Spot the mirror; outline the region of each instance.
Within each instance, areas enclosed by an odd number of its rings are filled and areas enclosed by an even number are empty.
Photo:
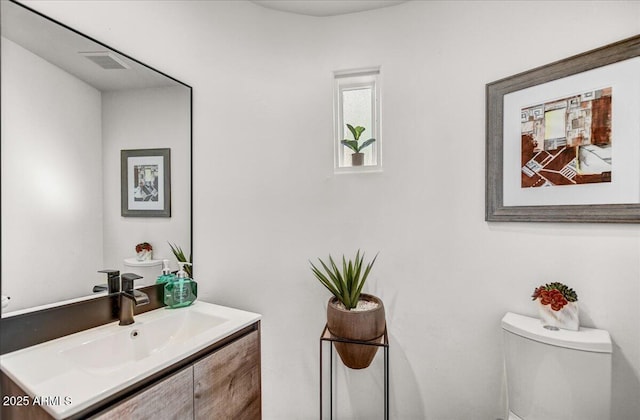
[[[161,271],[161,259],[170,259],[172,269],[178,268],[169,244],[178,244],[189,256],[192,246],[191,210],[191,90],[189,86],[17,3],[2,0],[1,77],[1,183],[2,251],[1,260],[3,316],[30,308],[81,297],[94,298],[93,286],[106,283],[106,276],[97,270],[113,269],[145,276],[136,286],[152,285]],[[121,150],[170,150],[170,216],[150,217],[146,214],[125,217],[121,211]],[[153,259],[140,262],[136,258],[136,244],[149,242],[153,248]],[[153,180],[154,173],[146,162],[145,173]]]

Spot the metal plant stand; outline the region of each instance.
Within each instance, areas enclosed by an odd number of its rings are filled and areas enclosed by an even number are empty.
[[[324,383],[323,379],[324,375],[324,363],[323,350],[325,343],[329,344],[329,413],[329,418],[333,420],[333,356],[335,349],[332,342],[339,342],[383,347],[384,353],[384,419],[389,420],[389,342],[386,327],[383,335],[377,339],[369,341],[350,340],[337,337],[332,334],[326,325],[320,338],[320,420],[323,420],[323,407],[324,403],[323,398]]]

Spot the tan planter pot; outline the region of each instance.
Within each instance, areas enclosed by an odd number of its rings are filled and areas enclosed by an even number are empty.
[[[362,166],[364,162],[364,153],[354,153],[351,155],[352,159],[352,166]]]
[[[327,325],[330,332],[337,337],[350,340],[367,341],[375,340],[384,334],[386,324],[384,307],[382,301],[373,295],[361,294],[360,300],[366,300],[378,303],[377,308],[367,311],[350,311],[338,307],[339,300],[334,297],[329,300],[327,311]],[[337,351],[344,364],[348,367],[354,369],[363,369],[370,365],[377,351],[378,346],[357,344],[334,342]]]

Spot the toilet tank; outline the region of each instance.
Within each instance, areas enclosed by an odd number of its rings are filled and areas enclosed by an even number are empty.
[[[525,420],[610,420],[611,388],[611,367],[612,347],[608,331],[581,327],[578,331],[546,329],[538,319],[511,313],[507,313],[502,320],[509,411],[512,417]]]

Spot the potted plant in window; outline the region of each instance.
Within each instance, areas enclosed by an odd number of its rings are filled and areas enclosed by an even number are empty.
[[[350,340],[365,341],[375,340],[384,334],[386,326],[384,305],[381,300],[373,295],[361,293],[364,284],[377,257],[365,266],[363,265],[364,255],[358,251],[354,260],[343,258],[341,270],[330,255],[328,264],[319,259],[322,270],[310,261],[312,271],[315,276],[334,296],[328,301],[327,312],[327,326],[330,332],[337,337]],[[353,369],[362,369],[368,367],[376,354],[377,346],[357,344],[334,342],[337,351],[346,366]]]
[[[364,127],[360,126],[353,127],[351,124],[346,124],[347,127],[352,134],[355,140],[343,139],[340,143],[354,151],[352,155],[352,166],[362,166],[364,162],[364,153],[361,152],[361,150],[375,142],[375,138],[371,138],[359,144],[359,141],[362,134],[366,129]]]

